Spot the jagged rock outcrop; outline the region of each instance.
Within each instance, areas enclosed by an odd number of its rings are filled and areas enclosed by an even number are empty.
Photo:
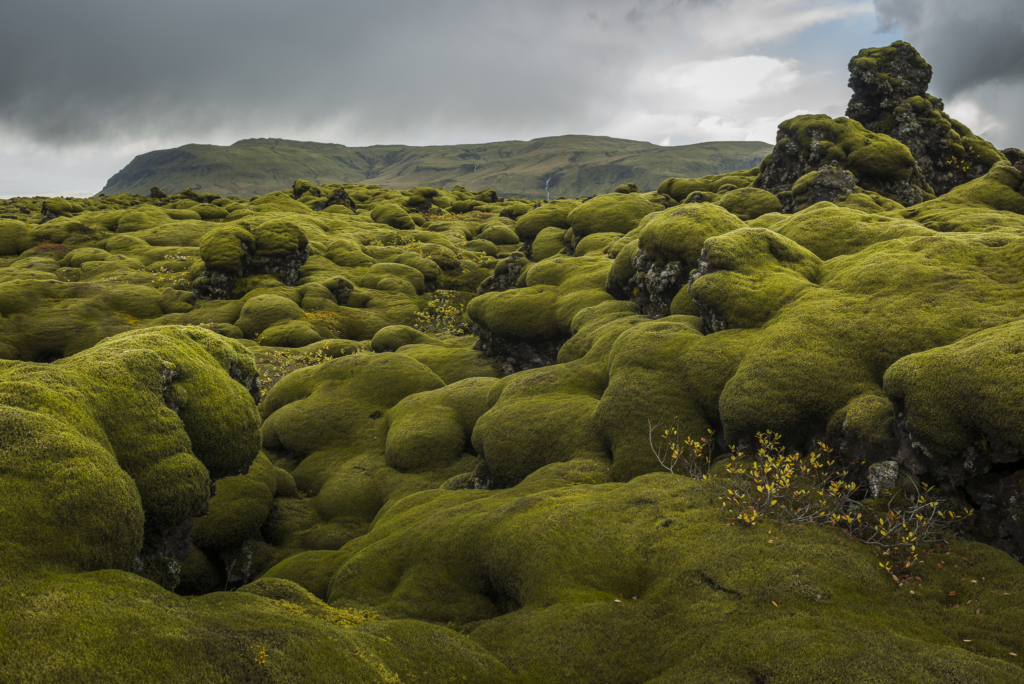
[[[786,213],[791,213],[797,209],[796,190],[807,190],[808,181],[800,182],[807,174],[818,172],[822,166],[836,166],[836,171],[847,171],[855,177],[857,185],[908,207],[935,196],[907,146],[887,135],[870,131],[853,119],[841,117],[835,119],[821,114],[797,116],[780,124],[774,151],[761,162],[760,173],[752,185],[777,195]]]
[[[850,76],[849,84],[853,92],[846,111],[846,116],[861,123],[870,131],[887,134],[907,146],[921,170],[925,182],[940,196],[955,187],[985,174],[994,162],[1006,159],[992,144],[973,134],[968,127],[945,114],[942,100],[927,93],[933,69],[909,43],[897,41],[886,47],[863,49],[849,61]]]

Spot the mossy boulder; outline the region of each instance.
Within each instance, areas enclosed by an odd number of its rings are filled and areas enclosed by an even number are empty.
[[[772,153],[762,163],[760,173],[754,183],[755,187],[767,190],[778,196],[785,210],[791,213],[796,207],[793,195],[794,184],[803,176],[833,162],[840,168],[853,173],[858,185],[909,206],[934,196],[909,149],[902,143],[887,135],[871,132],[855,120],[841,117],[833,119],[825,115],[802,115],[783,122],[779,125],[778,141]]]
[[[769,192],[758,188],[743,187],[734,189],[720,196],[715,203],[744,221],[752,220],[769,213],[782,211],[782,205],[776,196]]]
[[[20,501],[7,515],[2,538],[8,572],[24,572],[40,562],[78,571],[114,568],[144,572],[150,559],[166,569],[173,587],[176,563],[186,559],[191,518],[204,514],[210,497],[209,479],[246,470],[261,446],[252,392],[256,389],[256,371],[250,355],[237,343],[198,328],[167,328],[114,336],[81,353],[50,365],[15,363],[0,368],[0,398],[8,501]],[[47,439],[47,451],[37,449],[37,439]],[[39,480],[41,473],[51,473],[51,485]],[[234,434],[233,440],[223,440],[225,430]]]
[[[699,178],[667,178],[658,186],[657,193],[671,197],[675,202],[683,202],[694,192],[718,194],[719,190],[731,186],[736,189],[750,186],[760,171],[757,167],[746,171],[738,171],[725,174],[711,175]]]
[[[496,360],[506,373],[545,365],[553,361],[561,344],[571,336],[571,320],[581,310],[612,298],[600,288],[612,264],[603,254],[584,257],[555,257],[533,265],[522,277],[524,287],[484,293],[471,300],[466,312],[473,323],[472,332],[480,337],[477,348]]]
[[[715,332],[731,328],[757,327],[768,321],[782,307],[792,301],[821,278],[822,262],[818,257],[795,242],[771,230],[760,228],[743,228],[707,240],[704,245],[699,266],[690,276],[689,293],[699,309],[706,329]]]
[[[241,296],[253,289],[254,285],[242,282],[250,278],[270,279],[288,287],[298,283],[301,268],[310,256],[308,239],[296,224],[284,219],[273,219],[259,224],[253,229],[249,226],[227,225],[206,233],[199,245],[199,253],[203,266],[192,284],[195,291],[202,296],[225,299]]]
[[[521,242],[532,242],[543,229],[553,227],[567,230],[570,226],[568,218],[569,213],[581,205],[578,201],[571,200],[560,200],[543,204],[520,215],[516,222],[515,230]]]
[[[251,297],[245,301],[235,325],[241,330],[243,335],[248,338],[253,338],[268,328],[288,321],[301,320],[304,315],[302,309],[291,299],[284,296],[271,294],[264,294]]]
[[[385,201],[375,205],[371,211],[370,216],[375,222],[387,225],[399,230],[415,230],[417,226],[407,212],[395,202]]]
[[[932,68],[911,44],[904,41],[897,41],[886,47],[862,49],[849,63],[850,77],[849,83],[854,92],[845,115],[858,121],[870,130],[890,135],[907,146],[921,169],[924,180],[940,195],[964,183],[984,175],[996,161],[1005,161],[1005,157],[992,144],[971,132],[969,128],[945,114],[942,100],[926,92],[932,73]]]
[[[469,443],[476,422],[486,410],[488,393],[497,378],[470,378],[436,390],[415,394],[405,398],[389,411],[389,424],[385,449],[385,460],[388,466],[403,472],[438,468],[455,462],[470,448]]]
[[[654,212],[661,211],[663,207],[650,201],[638,194],[611,193],[593,198],[573,210],[567,217],[574,239],[574,243],[589,235],[597,233],[614,233],[625,234],[636,228],[642,218]]]
[[[851,173],[840,168],[837,162],[832,162],[802,176],[793,183],[792,190],[792,200],[794,211],[798,212],[821,202],[840,203],[856,191],[856,177]]]
[[[212,204],[201,204],[194,208],[195,213],[204,221],[212,221],[225,219],[228,215],[230,213],[223,208]]]
[[[481,240],[486,240],[496,245],[514,245],[519,244],[520,240],[512,225],[508,225],[503,223],[493,221],[486,223],[477,237]]]
[[[251,232],[240,226],[232,225],[209,231],[200,244],[200,258],[208,269],[228,275],[241,276],[256,250],[256,241]]]
[[[651,315],[667,315],[674,299],[685,286],[690,275],[697,267],[705,241],[712,236],[719,235],[744,227],[742,220],[725,209],[710,203],[696,203],[683,205],[648,215],[640,225],[636,242],[627,243],[616,253],[613,267],[609,270],[605,290],[617,298],[636,302],[641,312]]]
[[[6,219],[0,219],[0,256],[9,256],[18,255],[34,246],[35,242],[31,237],[29,226],[21,221]]]
[[[40,209],[44,216],[51,219],[76,213],[82,211],[81,207],[64,198],[58,197],[52,197],[42,201]]]

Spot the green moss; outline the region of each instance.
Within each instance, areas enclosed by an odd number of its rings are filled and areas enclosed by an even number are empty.
[[[302,319],[304,314],[300,307],[293,301],[283,296],[272,294],[262,294],[247,299],[242,307],[240,315],[235,324],[247,338],[253,338],[272,326],[281,324],[287,321],[297,321]],[[272,344],[268,346],[284,346]]]
[[[693,204],[666,210],[652,216],[640,226],[638,245],[656,264],[666,264],[674,261],[682,264],[685,274],[695,268],[705,241],[711,237],[729,232],[743,227],[742,220],[724,209],[711,204]]]
[[[568,218],[569,213],[581,205],[578,201],[571,200],[561,200],[544,204],[521,215],[516,222],[515,230],[520,242],[532,242],[543,229],[551,227],[566,229],[570,226]]]
[[[200,257],[205,264],[207,268],[231,274],[241,275],[244,266],[256,249],[256,241],[252,234],[244,228],[233,225],[215,229],[207,234],[200,243]]]
[[[259,224],[253,231],[253,236],[255,240],[256,255],[261,257],[280,258],[290,256],[307,248],[308,240],[301,230],[293,223],[286,220],[278,219]]]
[[[275,323],[264,329],[256,336],[256,340],[261,346],[298,348],[314,344],[320,341],[324,338],[308,320],[290,320],[288,321]]]
[[[700,178],[668,178],[659,185],[657,192],[671,197],[677,202],[682,202],[693,192],[715,193],[723,186],[730,185],[740,188],[750,186],[759,171],[756,167],[747,171],[705,176]]]
[[[561,252],[565,248],[564,240],[567,230],[555,227],[548,227],[540,231],[534,239],[532,245],[531,256],[534,261],[540,261]]]
[[[223,474],[246,467],[259,447],[255,408],[247,390],[230,378],[249,381],[256,376],[251,357],[235,343],[199,329],[168,328],[158,332],[143,331],[113,337],[80,354],[50,365],[14,364],[4,368],[0,386],[6,478],[5,491],[21,518],[3,534],[5,542],[21,546],[22,552],[9,558],[25,572],[41,561],[81,569],[126,568],[141,549],[143,520],[153,529],[172,527],[199,513],[209,497],[208,474]],[[51,472],[53,494],[31,501],[22,497],[39,493],[26,485],[39,479],[39,472]],[[228,443],[221,436],[226,429],[236,436]],[[36,443],[42,438],[50,445],[42,452]]]
[[[805,247],[821,259],[826,260],[842,255],[855,253],[873,244],[899,238],[935,234],[916,222],[892,217],[867,214],[852,208],[847,208],[845,202],[841,207],[826,202],[822,202],[773,224],[771,229]]]
[[[476,422],[485,411],[488,392],[497,380],[493,377],[466,379],[436,390],[416,394],[405,398],[389,411],[389,423],[385,448],[385,461],[387,465],[402,472],[435,469],[456,462],[469,448],[469,442]]]
[[[370,215],[375,222],[387,225],[399,230],[415,230],[417,226],[402,207],[393,202],[383,202],[374,206]]]
[[[216,494],[211,498],[207,515],[196,519],[193,529],[193,542],[204,550],[213,552],[236,548],[254,537],[264,523],[277,488],[277,476],[266,455],[260,454],[253,462],[248,473],[221,478],[214,483]]]
[[[570,336],[572,319],[581,310],[612,298],[601,288],[613,263],[601,254],[585,257],[553,257],[538,263],[526,271],[522,287],[501,292],[490,292],[476,297],[470,301],[467,312],[471,320],[494,336],[508,341],[534,343],[561,339]]]
[[[374,335],[370,345],[374,352],[393,352],[407,345],[415,344],[420,345],[439,345],[443,343],[439,340],[409,326],[396,325],[383,328]]]
[[[926,456],[928,464],[913,464],[923,472],[925,467],[957,484],[988,469],[993,460],[992,445],[998,444],[1003,449],[1017,450],[1024,446],[1024,432],[1020,418],[1021,379],[1017,356],[1021,351],[1020,338],[1022,323],[1015,322],[982,331],[966,337],[956,343],[905,356],[889,367],[884,378],[884,389],[905,415],[905,430]],[[984,442],[985,446],[975,450],[977,442]]]
[[[465,625],[475,639],[514,664],[522,681],[622,681],[630,678],[688,680],[711,675],[715,681],[749,681],[751,672],[769,672],[788,681],[844,681],[873,678],[878,659],[884,659],[887,673],[909,681],[933,681],[970,672],[981,681],[1019,677],[1011,658],[987,659],[982,653],[1008,652],[1006,627],[989,630],[990,618],[951,610],[948,590],[964,592],[964,576],[980,581],[980,572],[963,564],[950,574],[932,573],[911,597],[877,569],[877,558],[864,546],[844,544],[833,530],[804,526],[767,530],[725,527],[710,504],[683,479],[651,474],[626,484],[601,484],[599,467],[555,463],[513,489],[482,496],[479,492],[439,492],[388,512],[334,574],[329,604],[371,607],[384,615]],[[1021,572],[1005,557],[973,547],[968,554],[976,564],[980,553],[1014,575],[1002,588],[1017,587]],[[998,604],[996,620],[1012,622],[1021,609],[996,599],[1002,592],[994,588],[983,595]],[[716,646],[700,651],[664,647],[666,631],[675,645],[711,638]],[[983,648],[949,646],[965,639],[988,641]],[[899,657],[890,657],[893,638],[899,642]],[[866,650],[874,654],[868,662],[860,659]]]
[[[444,347],[430,343],[425,344],[406,344],[397,352],[413,359],[427,367],[448,385],[469,378],[484,378],[497,377],[501,374],[494,362],[481,352],[467,347]],[[476,339],[468,338],[465,343],[474,344]]]
[[[567,217],[569,227],[577,240],[596,233],[612,233],[625,234],[633,230],[644,216],[662,210],[662,206],[654,203],[637,194],[628,194],[612,193],[593,198],[572,211]]]
[[[369,268],[358,282],[363,287],[413,295],[422,294],[425,290],[425,279],[422,271],[414,267],[399,263],[376,263]]]
[[[908,181],[911,177],[915,161],[908,148],[897,140],[878,137],[857,148],[847,155],[845,161],[847,169],[859,178],[872,178],[881,181]]]
[[[256,212],[279,212],[297,214],[310,214],[314,211],[304,204],[290,197],[284,192],[274,192],[254,199],[248,204],[249,208]]]
[[[0,256],[10,256],[20,254],[34,245],[34,241],[31,238],[28,225],[20,221],[9,219],[0,219]]]
[[[782,206],[777,197],[767,191],[756,188],[745,187],[732,190],[721,196],[716,203],[745,222],[769,213],[782,211]]]
[[[17,587],[4,587],[2,599],[7,610],[0,616],[0,628],[6,634],[15,634],[3,656],[5,671],[20,681],[46,681],[57,677],[67,682],[122,681],[142,676],[169,682],[213,683],[234,680],[269,681],[293,679],[309,682],[334,682],[343,671],[348,682],[367,683],[416,678],[426,682],[443,682],[457,677],[484,683],[515,681],[504,665],[470,640],[446,628],[407,621],[379,624],[365,611],[350,611],[327,606],[283,580],[258,582],[248,591],[222,592],[195,598],[176,597],[150,582],[121,572],[110,571],[73,576],[46,576]],[[145,652],[143,661],[124,654]]]
[[[165,213],[154,207],[145,207],[131,210],[122,214],[118,219],[116,225],[116,232],[121,233],[130,233],[153,228],[164,223],[167,223],[170,219]]]
[[[618,233],[593,233],[579,240],[574,251],[574,255],[578,257],[590,254],[605,254],[610,246],[623,236]]]
[[[263,419],[264,447],[270,452],[303,456],[320,452],[330,461],[337,455],[360,453],[373,441],[384,424],[380,419],[385,411],[410,394],[443,386],[442,381],[426,367],[412,359],[398,354],[367,355],[360,354],[335,359],[316,366],[295,371],[281,380],[259,406]],[[300,490],[319,491],[330,472],[317,465],[317,459],[307,459],[292,473]],[[329,426],[320,419],[325,412],[335,413],[342,418],[332,420]]]
[[[496,245],[517,245],[520,241],[515,231],[508,225],[491,223],[485,226],[478,236],[479,240],[486,240]]]

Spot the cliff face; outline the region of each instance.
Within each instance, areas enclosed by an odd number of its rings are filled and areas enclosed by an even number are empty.
[[[458,184],[477,191],[492,187],[499,195],[543,199],[564,196],[576,197],[607,193],[623,182],[636,182],[643,190],[652,190],[668,176],[698,177],[756,167],[772,146],[755,142],[715,142],[673,147],[660,147],[649,143],[593,136],[562,136],[528,141],[510,141],[484,144],[422,147],[386,145],[358,148],[330,144],[270,139],[242,140],[230,146],[192,145],[141,154],[108,181],[102,192],[109,195],[123,192],[145,194],[154,186],[173,192],[186,189],[243,197],[287,189],[295,178],[306,178],[319,184],[336,183],[380,184],[395,189],[428,186],[449,189]]]

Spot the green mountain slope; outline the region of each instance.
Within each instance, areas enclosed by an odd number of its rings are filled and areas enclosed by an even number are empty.
[[[227,195],[244,196],[288,189],[297,177],[321,184],[333,182],[379,184],[399,190],[421,185],[450,189],[457,183],[475,191],[493,187],[500,195],[528,197],[587,196],[608,192],[623,182],[635,182],[645,191],[653,190],[666,177],[698,177],[755,167],[773,146],[757,142],[712,142],[666,148],[650,143],[595,136],[569,135],[531,140],[462,145],[416,147],[401,145],[379,145],[363,148],[332,144],[271,139],[246,139],[227,146],[188,144],[175,149],[155,151],[140,155],[108,181],[102,192],[109,194],[124,192],[146,194],[154,185],[172,193],[187,188]]]

